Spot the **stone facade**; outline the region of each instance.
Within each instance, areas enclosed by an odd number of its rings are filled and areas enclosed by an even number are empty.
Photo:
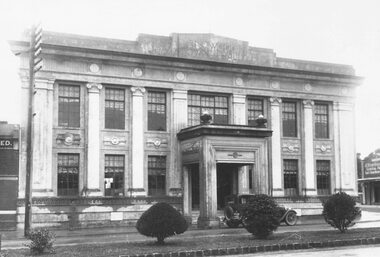
[[[134,222],[141,211],[155,201],[169,201],[187,214],[191,208],[188,182],[192,164],[199,163],[200,178],[208,175],[201,172],[201,162],[196,158],[191,161],[195,153],[211,143],[205,139],[200,143],[193,140],[180,142],[176,134],[188,127],[191,117],[190,96],[195,95],[216,96],[220,95],[227,98],[227,124],[248,127],[250,121],[248,99],[259,99],[262,103],[262,112],[267,121],[267,129],[273,132],[266,140],[252,138],[252,142],[227,139],[233,147],[225,153],[229,158],[239,154],[237,142],[243,146],[251,144],[264,151],[260,162],[248,154],[243,158],[251,158],[252,162],[243,162],[236,167],[236,185],[234,191],[242,193],[266,193],[290,201],[284,189],[284,160],[297,160],[297,184],[294,198],[310,199],[318,197],[317,161],[329,162],[328,192],[343,191],[357,196],[354,127],[354,104],[355,88],[361,81],[351,66],[289,59],[277,57],[273,50],[249,46],[248,42],[207,34],[185,34],[175,33],[169,36],[140,35],[136,41],[118,40],[49,32],[44,32],[42,48],[44,68],[36,74],[34,103],[33,154],[33,196],[35,203],[32,208],[34,225],[75,226],[118,223],[128,224]],[[28,37],[22,40],[11,42],[13,52],[19,54],[21,62],[20,73],[22,84],[23,110],[21,126],[19,197],[18,219],[21,227],[23,220],[23,199],[25,195],[26,122],[27,118],[28,80]],[[58,191],[58,155],[67,153],[79,155],[77,196],[61,197]],[[79,125],[75,127],[65,126],[59,123],[60,107],[60,86],[73,85],[79,87]],[[123,156],[124,166],[122,190],[118,196],[105,196],[107,185],[105,178],[105,155]],[[123,129],[111,129],[104,126],[109,114],[105,112],[106,92],[108,88],[123,90],[124,104]],[[165,193],[159,197],[149,194],[149,156],[165,157]],[[149,119],[148,110],[150,92],[160,92],[165,100],[163,130],[148,130]],[[284,106],[289,100],[295,107],[296,136],[283,136]],[[327,136],[322,138],[315,137],[316,103],[322,103],[327,109]],[[199,185],[203,193],[216,194],[217,165],[212,180],[199,179]],[[247,163],[263,165],[256,169],[264,170],[259,177],[254,169],[250,171]],[[215,215],[217,205],[209,206],[205,215]],[[218,155],[215,160],[224,159]]]

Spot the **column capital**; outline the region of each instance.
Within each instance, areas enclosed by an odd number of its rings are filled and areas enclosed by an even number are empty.
[[[40,89],[53,90],[53,86],[55,81],[54,79],[40,78],[36,78],[34,84],[36,89]]]
[[[343,102],[333,102],[333,110],[336,111],[353,111],[354,105],[353,103]]]
[[[86,86],[88,90],[89,93],[99,93],[99,91],[103,88],[102,84],[98,83],[87,83]]]
[[[269,100],[272,106],[273,105],[279,105],[282,101],[282,99],[278,97],[271,97]]]
[[[146,91],[147,90],[143,87],[131,87],[131,91],[134,97],[135,96],[143,96]]]
[[[246,95],[240,94],[233,94],[233,103],[241,104],[245,104],[246,100]]]
[[[305,100],[302,101],[304,108],[312,108],[313,104],[314,106],[314,101],[312,100],[307,100],[309,99]]]
[[[177,89],[173,90],[173,97],[174,99],[187,100],[187,90],[175,90]]]

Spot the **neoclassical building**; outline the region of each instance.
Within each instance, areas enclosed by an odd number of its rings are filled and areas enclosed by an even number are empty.
[[[352,195],[357,196],[354,105],[355,88],[361,81],[351,66],[281,58],[271,49],[252,47],[247,42],[210,34],[188,34],[174,33],[169,36],[141,35],[134,41],[111,39],[50,32],[44,32],[42,48],[44,68],[36,74],[34,100],[32,209],[34,226],[43,225],[76,227],[98,225],[133,224],[142,212],[154,202],[166,201],[180,209],[185,215],[195,217],[201,227],[219,226],[218,210],[222,209],[226,195],[237,193],[263,193],[274,196],[279,201],[300,208],[300,215],[309,215],[315,206],[320,206],[320,199],[339,190]],[[20,74],[22,82],[23,112],[21,126],[20,168],[17,217],[20,227],[23,222],[23,208],[25,192],[26,130],[28,93],[28,36],[21,40],[11,42],[12,50],[21,60]],[[209,112],[212,122],[201,122],[200,115]]]

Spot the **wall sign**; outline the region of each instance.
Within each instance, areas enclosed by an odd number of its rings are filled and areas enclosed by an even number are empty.
[[[11,139],[6,139],[0,138],[0,149],[12,149],[13,147],[13,140]]]
[[[369,178],[380,177],[380,150],[377,150],[369,155],[368,157],[364,159],[364,178]]]

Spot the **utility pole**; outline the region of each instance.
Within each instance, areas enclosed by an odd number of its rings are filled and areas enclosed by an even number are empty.
[[[32,182],[33,174],[32,170],[33,166],[32,162],[33,160],[33,142],[32,138],[33,134],[33,119],[34,115],[33,110],[33,105],[35,90],[34,91],[35,74],[42,68],[43,62],[42,58],[40,57],[41,53],[42,31],[41,25],[37,26],[33,25],[31,30],[30,43],[30,48],[29,50],[30,54],[29,61],[29,81],[28,104],[28,115],[26,132],[27,136],[27,146],[26,150],[27,154],[26,163],[26,175],[25,198],[25,207],[24,236],[26,237],[29,233],[31,227],[32,219],[31,221],[32,213],[31,205],[32,203]]]

